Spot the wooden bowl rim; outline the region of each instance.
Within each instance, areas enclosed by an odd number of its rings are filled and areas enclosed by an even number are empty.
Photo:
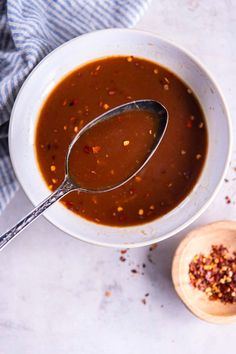
[[[186,246],[190,243],[193,238],[197,237],[199,233],[202,234],[210,229],[212,233],[212,231],[220,229],[236,230],[236,221],[227,220],[223,220],[204,225],[199,227],[189,232],[180,243],[177,248],[174,255],[172,263],[172,281],[176,292],[185,306],[196,316],[202,320],[206,321],[211,323],[222,324],[232,323],[236,321],[236,314],[230,315],[214,315],[201,310],[195,305],[185,296],[179,281],[179,268],[181,256]]]

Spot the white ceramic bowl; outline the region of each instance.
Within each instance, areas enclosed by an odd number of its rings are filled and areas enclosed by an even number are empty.
[[[152,34],[135,30],[121,29],[109,29],[95,32],[81,36],[70,41],[61,46],[48,55],[32,72],[23,85],[18,95],[11,115],[10,134],[9,138],[11,158],[16,175],[26,193],[35,206],[51,193],[43,180],[38,168],[34,146],[35,138],[35,129],[39,111],[45,99],[53,88],[67,73],[91,60],[113,55],[132,55],[145,58],[163,65],[168,68],[182,78],[198,97],[206,117],[209,137],[209,145],[207,158],[203,172],[194,189],[178,207],[159,219],[143,225],[123,228],[103,226],[88,221],[74,214],[65,208],[61,203],[57,203],[45,213],[45,217],[62,230],[82,240],[105,246],[128,247],[143,246],[162,240],[175,234],[194,221],[207,207],[216,193],[223,178],[228,163],[230,151],[230,125],[229,116],[222,96],[218,88],[208,73],[192,56],[182,49]]]

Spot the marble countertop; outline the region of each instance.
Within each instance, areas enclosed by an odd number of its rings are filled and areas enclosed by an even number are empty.
[[[157,248],[151,251],[147,248],[131,250],[124,256],[127,260],[121,263],[119,250],[97,247],[75,240],[57,229],[44,218],[40,218],[0,254],[0,354],[69,354],[120,354],[167,353],[183,354],[208,353],[221,354],[225,351],[234,352],[236,324],[221,326],[206,323],[194,317],[184,306],[178,298],[173,288],[170,275],[172,255],[185,232],[160,243]],[[232,0],[215,1],[185,0],[153,0],[152,4],[136,27],[140,29],[150,30],[185,47],[198,57],[217,80],[224,94],[230,110],[236,134],[236,83],[235,79],[236,57],[236,2]],[[211,206],[189,229],[215,220],[236,218],[236,200],[236,151],[234,147],[231,165],[228,170],[227,179]],[[31,203],[20,189],[0,219],[0,233],[31,209]],[[226,204],[225,196],[230,196],[231,204]],[[137,269],[139,273],[133,273],[131,269]]]

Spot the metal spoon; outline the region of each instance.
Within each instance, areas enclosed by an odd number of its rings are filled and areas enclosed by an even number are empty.
[[[164,106],[158,102],[153,100],[139,100],[124,104],[110,110],[96,118],[89,123],[82,129],[77,134],[69,146],[66,158],[65,169],[65,178],[61,185],[50,195],[12,228],[0,237],[0,251],[10,241],[54,203],[70,192],[76,190],[89,193],[99,193],[111,191],[125,184],[131,179],[143,168],[153,155],[162,139],[168,123],[168,113]],[[136,111],[134,110],[148,111],[154,114],[159,121],[158,129],[152,149],[142,164],[138,167],[136,171],[131,173],[128,177],[116,184],[108,186],[102,189],[88,189],[80,187],[71,177],[69,167],[69,162],[70,154],[77,140],[88,130],[94,126],[102,122],[127,111]]]

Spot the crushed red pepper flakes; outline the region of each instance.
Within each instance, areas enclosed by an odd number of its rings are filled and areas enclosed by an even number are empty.
[[[169,90],[169,85],[168,84],[164,84],[163,88],[165,89],[163,90],[167,90],[165,91]]]
[[[73,106],[77,104],[78,102],[78,100],[76,99],[72,100],[68,103],[69,106]]]
[[[83,148],[83,151],[88,154],[91,152],[91,148],[87,145],[86,144]]]
[[[131,271],[132,273],[137,274],[139,272],[135,269],[131,269]]]
[[[231,200],[229,196],[225,196],[225,198],[226,204],[230,204],[231,202]]]
[[[76,120],[77,119],[73,116],[72,116],[69,118],[71,122],[75,122]]]
[[[118,206],[117,209],[118,212],[122,212],[124,210],[122,206]]]
[[[129,194],[132,195],[134,195],[134,191],[135,192],[133,188],[130,188],[129,190]]]
[[[139,176],[135,176],[135,181],[137,182],[141,182],[142,180],[143,179]]]
[[[129,140],[125,140],[124,142],[123,140],[123,146],[127,146],[131,143],[130,142]]]
[[[101,146],[93,146],[92,148],[92,152],[95,154],[99,153],[101,149]]]
[[[121,254],[126,254],[128,250],[124,250],[126,249],[120,251]]]
[[[203,128],[204,124],[203,122],[200,122],[198,126],[200,129]]]
[[[197,160],[201,159],[202,155],[201,154],[197,154],[196,157]]]
[[[111,291],[105,291],[104,295],[107,297],[111,297],[112,293]]]
[[[144,210],[143,209],[139,209],[138,211],[138,215],[141,216],[145,215],[144,214]]]
[[[123,256],[120,256],[120,260],[121,262],[125,262],[126,260],[127,259]]]
[[[193,124],[192,120],[190,118],[187,122],[186,127],[188,128],[192,128]]]
[[[147,256],[148,261],[152,264],[155,264],[155,262],[153,261],[151,253],[150,252]]]
[[[116,94],[116,91],[114,90],[109,90],[108,93],[108,95],[112,96]]]
[[[158,243],[156,243],[154,244],[149,247],[149,251],[153,251],[154,250],[158,247]]]
[[[109,107],[109,106],[106,102],[104,105],[103,103],[103,107],[106,111]]]
[[[65,201],[64,203],[65,203],[68,209],[73,210],[74,210],[74,206],[73,202],[69,201]]]
[[[227,248],[223,245],[212,245],[210,254],[208,255],[199,254],[194,257],[189,265],[189,277],[191,285],[196,288],[204,292],[210,300],[218,300],[224,303],[236,303],[236,251],[230,254]]]

